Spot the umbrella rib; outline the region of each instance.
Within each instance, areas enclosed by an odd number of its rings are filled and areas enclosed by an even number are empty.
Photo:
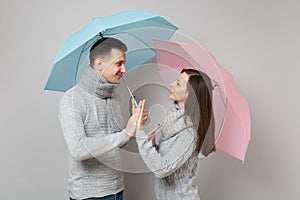
[[[74,78],[75,84],[76,82],[76,78],[77,76],[79,63],[81,59],[81,57],[86,48],[85,48],[87,44],[87,42],[86,42],[83,47],[81,51],[77,62],[75,74]]]
[[[96,35],[85,43],[85,45],[82,51],[83,53],[85,51],[92,46],[95,42],[95,41],[98,41],[93,38],[95,38],[99,39],[103,37],[103,35],[101,31],[100,33]],[[96,40],[93,42],[91,42],[88,46],[87,44],[92,40]]]
[[[154,48],[151,47],[142,40],[134,35],[127,32],[120,32],[117,34],[104,34],[107,36],[112,36],[124,33],[129,35],[136,39],[142,43],[146,46],[149,47],[154,53]]]
[[[222,94],[222,86],[221,86],[218,84],[217,84],[213,86],[213,89],[217,88],[220,94],[221,92]],[[221,94],[221,99],[223,103],[224,106],[226,106],[227,100],[226,102],[226,98],[225,96],[225,100]]]

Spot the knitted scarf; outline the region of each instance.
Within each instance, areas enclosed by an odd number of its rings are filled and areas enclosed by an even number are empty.
[[[167,140],[172,137],[174,136],[183,130],[188,128],[193,127],[193,125],[191,119],[184,114],[184,109],[178,106],[178,104],[175,104],[174,108],[168,112],[164,122],[160,128],[156,131],[155,136],[156,143],[159,144],[161,140],[162,141]],[[195,157],[191,157],[188,161],[181,166],[177,171],[168,176],[167,176],[162,179],[168,187],[173,187],[180,182],[181,177],[188,171],[192,171],[192,173],[193,173],[197,172],[195,170],[194,163],[193,159],[197,159]],[[195,154],[197,154],[196,151]]]
[[[80,82],[82,86],[85,90],[91,94],[97,96],[95,97],[99,97],[99,101],[105,101],[106,106],[102,107],[100,107],[100,109],[99,113],[106,114],[108,115],[108,117],[112,133],[113,132],[117,132],[121,131],[124,127],[124,124],[121,111],[120,105],[117,98],[115,94],[118,84],[112,84],[106,81],[105,78],[99,75],[90,67],[88,67],[86,71],[83,74],[80,80]]]
[[[184,109],[179,107],[176,103],[173,109],[172,109],[168,112],[164,122],[160,128],[156,131],[155,136],[157,138],[156,140],[157,142],[166,140],[172,137],[177,134],[183,130],[193,126],[192,122],[190,118],[185,116],[184,113]]]

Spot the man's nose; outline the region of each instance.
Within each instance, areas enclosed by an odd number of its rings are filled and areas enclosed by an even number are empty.
[[[126,73],[126,68],[124,64],[122,64],[121,71],[122,73]]]

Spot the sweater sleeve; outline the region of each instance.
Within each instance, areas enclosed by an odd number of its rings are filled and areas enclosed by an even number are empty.
[[[148,168],[152,171],[157,178],[163,178],[171,174],[181,167],[192,155],[195,149],[195,137],[193,133],[193,129],[189,128],[182,131],[175,136],[176,138],[168,151],[165,155],[160,154],[152,145],[151,141],[149,141],[144,131],[141,131],[137,134],[136,139],[138,147],[140,154]]]
[[[81,103],[74,103],[73,99],[67,96],[63,96],[62,100],[60,101],[59,108],[59,119],[67,146],[70,153],[75,160],[80,161],[96,157],[102,156],[106,153],[116,148],[119,148],[126,144],[130,139],[127,133],[123,129],[121,132],[117,132],[113,134],[103,136],[93,137],[88,137],[85,132],[84,125],[85,116],[84,115],[84,110],[83,106],[77,106]]]

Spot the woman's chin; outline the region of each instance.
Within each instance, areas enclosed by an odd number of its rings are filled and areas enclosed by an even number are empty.
[[[174,97],[173,93],[170,93],[169,96],[169,100],[173,101],[177,101],[176,100]]]

